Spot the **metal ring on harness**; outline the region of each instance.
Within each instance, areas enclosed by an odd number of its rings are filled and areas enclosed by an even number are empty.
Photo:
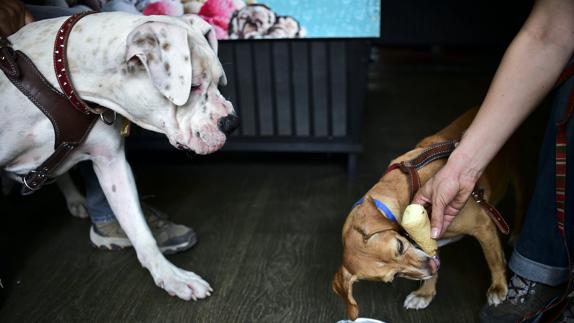
[[[107,111],[104,112],[99,114],[100,119],[107,125],[111,125],[115,122],[117,118],[117,112],[112,110],[113,114],[113,118],[111,120],[107,119],[106,119],[105,115]]]

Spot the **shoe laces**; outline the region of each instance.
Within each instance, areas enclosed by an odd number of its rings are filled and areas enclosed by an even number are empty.
[[[160,229],[164,227],[167,223],[167,222],[160,218],[152,214],[147,217],[147,218],[149,225],[152,227]]]
[[[509,283],[508,289],[507,300],[516,305],[518,303],[522,304],[525,302],[527,295],[534,295],[535,291],[534,287],[536,286],[536,282],[531,281],[515,274],[511,279]]]
[[[161,229],[167,225],[168,223],[167,219],[168,219],[167,215],[160,211],[146,204],[142,203],[142,207],[146,218],[149,225],[154,228]]]

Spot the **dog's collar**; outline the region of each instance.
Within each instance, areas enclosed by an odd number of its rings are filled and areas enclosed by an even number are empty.
[[[395,216],[388,206],[381,201],[373,198],[373,202],[375,206],[385,217],[386,218],[394,222],[398,222]],[[363,196],[361,199],[354,203],[352,207],[353,209],[358,206],[364,203],[365,199]]]
[[[88,115],[92,113],[99,114],[105,123],[110,124],[110,121],[105,119],[102,113],[108,110],[96,104],[93,108],[79,97],[74,89],[69,73],[67,63],[67,57],[66,55],[68,39],[73,27],[79,20],[88,15],[97,13],[93,11],[88,11],[73,15],[64,22],[58,31],[54,42],[53,59],[54,69],[56,77],[61,89],[65,96],[75,109],[83,113]],[[113,118],[115,121],[115,116]]]

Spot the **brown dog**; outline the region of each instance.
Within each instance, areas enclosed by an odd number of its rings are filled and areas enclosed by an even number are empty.
[[[382,201],[394,214],[402,214],[406,207],[410,202],[408,177],[400,171],[396,170],[384,175],[377,184],[367,192],[362,203],[351,211],[343,227],[343,262],[332,283],[333,290],[346,301],[348,318],[356,319],[358,315],[358,306],[352,294],[352,285],[359,280],[368,280],[390,282],[397,276],[415,280],[424,280],[423,285],[407,297],[403,306],[408,309],[422,309],[428,306],[436,293],[437,272],[438,266],[430,257],[402,234],[398,224],[386,218],[374,204],[374,200]],[[506,263],[496,226],[484,209],[470,199],[449,227],[443,237],[446,241],[443,245],[465,235],[471,235],[479,241],[491,272],[492,282],[487,294],[488,303],[496,305],[503,301],[507,295]],[[479,186],[484,189],[486,200],[494,204],[501,200],[510,182],[515,186],[517,202],[517,212],[522,209],[523,195],[519,189],[518,175],[510,165],[510,160],[515,154],[508,153],[511,145],[506,145],[488,167],[479,181]],[[392,161],[392,164],[412,159],[419,155],[424,148],[437,143],[460,138],[475,116],[477,109],[472,109],[457,119],[447,127],[436,134],[424,139],[412,150]],[[420,179],[423,184],[447,162],[444,158],[430,163],[419,170]]]

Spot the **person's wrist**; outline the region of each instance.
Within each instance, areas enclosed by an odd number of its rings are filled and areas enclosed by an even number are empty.
[[[474,154],[470,154],[463,150],[456,148],[453,152],[449,158],[447,164],[449,166],[449,170],[453,172],[459,180],[460,184],[473,185],[478,181],[484,170],[484,169],[477,160],[476,156]]]

